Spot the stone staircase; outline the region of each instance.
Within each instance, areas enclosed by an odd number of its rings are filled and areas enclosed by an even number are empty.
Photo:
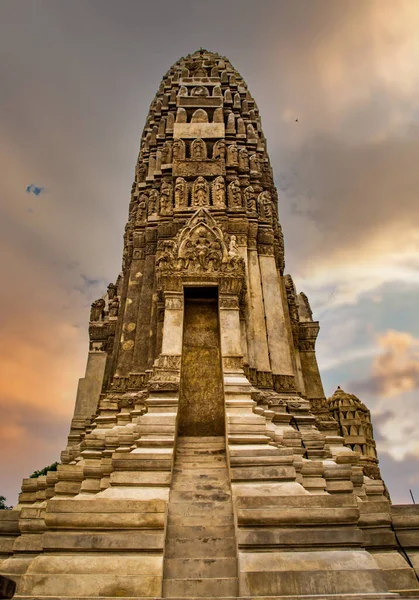
[[[168,506],[168,522],[164,558],[163,597],[236,597],[238,592],[236,545],[234,531],[233,509],[226,458],[225,437],[178,437],[173,479]]]

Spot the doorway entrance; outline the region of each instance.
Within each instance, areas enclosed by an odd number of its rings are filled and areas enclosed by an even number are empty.
[[[218,289],[214,287],[200,288],[186,287],[184,294],[184,321],[179,409],[178,434],[182,436],[225,436],[224,400],[221,361],[218,308]]]

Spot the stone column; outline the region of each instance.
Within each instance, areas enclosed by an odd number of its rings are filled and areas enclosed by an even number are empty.
[[[263,372],[268,372],[271,370],[269,357],[263,300],[262,288],[260,271],[256,243],[248,246],[249,298],[250,302],[251,320],[253,327],[253,347],[255,364],[250,366],[255,366],[258,371]],[[249,242],[254,241],[256,240],[249,240]]]
[[[115,374],[121,376],[127,376],[132,369],[137,326],[137,319],[142,289],[142,283],[144,270],[145,252],[145,231],[140,232],[134,232],[133,237],[134,248],[132,260],[128,276],[128,282],[124,313],[122,323],[122,330],[120,338],[120,346],[116,372]]]
[[[221,345],[221,352],[224,371],[229,370],[242,370],[242,360],[243,354],[242,350],[240,320],[238,296],[234,295],[229,295],[221,294],[219,298],[220,339]]]
[[[240,316],[243,360],[246,365],[254,365],[253,336],[249,333],[252,329],[251,320],[251,314],[249,304],[249,296],[246,295],[245,300],[245,304],[243,312]],[[249,281],[248,256],[247,251],[247,236],[243,235],[238,235],[237,242],[238,240],[238,247],[239,253],[245,264],[246,282],[247,289],[249,289],[250,282]]]
[[[103,380],[106,361],[106,352],[100,351],[89,351],[87,364],[86,368],[85,377],[80,379],[78,385],[76,401],[73,419],[83,419],[88,418],[95,414],[97,408],[102,387]]]
[[[165,303],[165,307],[163,327],[162,349],[160,354],[164,355],[181,356],[182,352],[184,303],[183,292],[177,292],[167,291],[164,293]]]
[[[277,270],[272,247],[272,254],[267,254],[259,255],[259,260],[263,293],[269,351],[272,373],[279,374],[294,375],[291,356],[291,344],[285,322],[285,318],[279,279],[279,275]]]
[[[310,399],[319,399],[325,397],[315,352],[315,343],[319,330],[319,326],[318,322],[307,322],[305,323],[300,323],[299,332],[299,351],[306,395]]]
[[[146,255],[144,265],[144,271],[142,287],[138,313],[133,361],[132,368],[133,372],[145,372],[148,366],[148,359],[149,355],[148,351],[150,339],[150,323],[155,275],[156,232],[156,228],[146,228]]]

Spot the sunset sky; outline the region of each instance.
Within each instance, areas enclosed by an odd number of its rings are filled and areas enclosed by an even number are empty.
[[[2,0],[0,7],[0,165],[0,495],[15,503],[22,478],[58,459],[65,445],[79,377],[84,375],[88,342],[87,330],[90,302],[102,295],[120,271],[123,233],[141,134],[149,106],[166,71],[179,58],[203,47],[226,56],[244,77],[259,106],[280,200],[279,209],[286,242],[286,271],[292,274],[298,290],[307,293],[321,328],[316,350],[327,397],[339,386],[356,395],[371,408],[382,473],[395,503],[410,502],[409,488],[419,498],[419,0],[211,0],[144,1],[136,0]],[[44,188],[38,195],[25,190],[30,184]]]

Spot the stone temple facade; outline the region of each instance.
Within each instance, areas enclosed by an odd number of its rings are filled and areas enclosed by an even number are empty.
[[[315,342],[319,329],[304,293],[297,294],[291,276],[285,273],[283,234],[278,218],[278,200],[257,105],[242,77],[223,56],[201,50],[177,62],[164,77],[149,112],[142,137],[124,238],[122,272],[104,296],[92,304],[89,328],[90,344],[86,374],[80,381],[68,442],[57,471],[35,479],[24,479],[18,506],[0,514],[0,571],[17,582],[19,598],[179,597],[352,597],[377,599],[419,595],[419,512],[416,506],[392,506],[380,475],[369,411],[356,397],[338,389],[328,401],[325,397],[315,355]]]

